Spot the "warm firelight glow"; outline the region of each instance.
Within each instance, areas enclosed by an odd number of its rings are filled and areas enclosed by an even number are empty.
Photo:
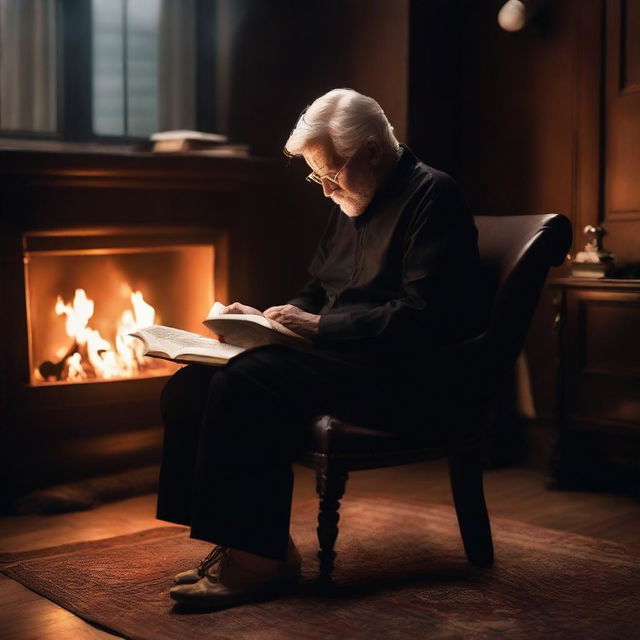
[[[115,324],[115,346],[102,336],[99,331],[93,329],[88,325],[95,312],[94,301],[88,298],[84,289],[76,289],[73,300],[68,304],[58,295],[54,312],[59,316],[65,316],[65,329],[67,336],[73,340],[71,347],[62,347],[56,354],[58,362],[45,361],[37,369],[43,380],[62,380],[77,382],[92,379],[130,378],[139,375],[142,370],[150,366],[144,357],[142,343],[127,334],[154,323],[156,313],[154,307],[144,300],[143,294],[139,291],[132,291],[128,285],[123,285],[129,293],[131,308],[123,310],[119,319]]]

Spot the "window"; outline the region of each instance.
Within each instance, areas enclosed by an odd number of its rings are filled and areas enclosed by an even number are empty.
[[[35,2],[20,0],[0,0],[0,129],[3,135],[58,138],[73,140],[114,140],[146,138],[156,130],[185,128],[215,131],[215,51],[216,0],[39,0]]]
[[[96,134],[146,136],[158,129],[158,75],[160,8],[160,0],[137,0],[130,2],[123,0],[92,0],[92,85],[93,127]]]

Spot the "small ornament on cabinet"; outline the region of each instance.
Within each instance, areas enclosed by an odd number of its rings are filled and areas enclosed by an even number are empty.
[[[576,255],[571,264],[571,272],[573,277],[592,278],[601,278],[606,276],[608,271],[613,265],[614,255],[603,247],[603,238],[606,234],[606,230],[601,226],[586,225],[583,232],[588,239],[583,251],[579,251]]]

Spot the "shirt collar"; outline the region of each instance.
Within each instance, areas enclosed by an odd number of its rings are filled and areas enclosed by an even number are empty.
[[[362,214],[351,219],[358,228],[367,222],[372,216],[374,211],[381,202],[402,192],[410,178],[414,168],[418,161],[416,157],[406,145],[400,144],[399,159],[389,177],[377,191],[373,199]]]
[[[410,177],[413,170],[418,161],[416,157],[406,145],[400,144],[400,155],[397,163],[391,174],[385,183],[376,191],[376,196],[380,195],[384,196],[397,194],[403,190]]]

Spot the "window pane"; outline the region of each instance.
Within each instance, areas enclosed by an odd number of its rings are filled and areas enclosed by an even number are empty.
[[[137,0],[128,2],[127,17],[127,135],[145,137],[157,130],[158,110],[158,57],[159,45],[158,41],[160,0]]]
[[[93,107],[94,129],[97,134],[125,135],[124,55],[124,34],[125,0],[93,0]]]

